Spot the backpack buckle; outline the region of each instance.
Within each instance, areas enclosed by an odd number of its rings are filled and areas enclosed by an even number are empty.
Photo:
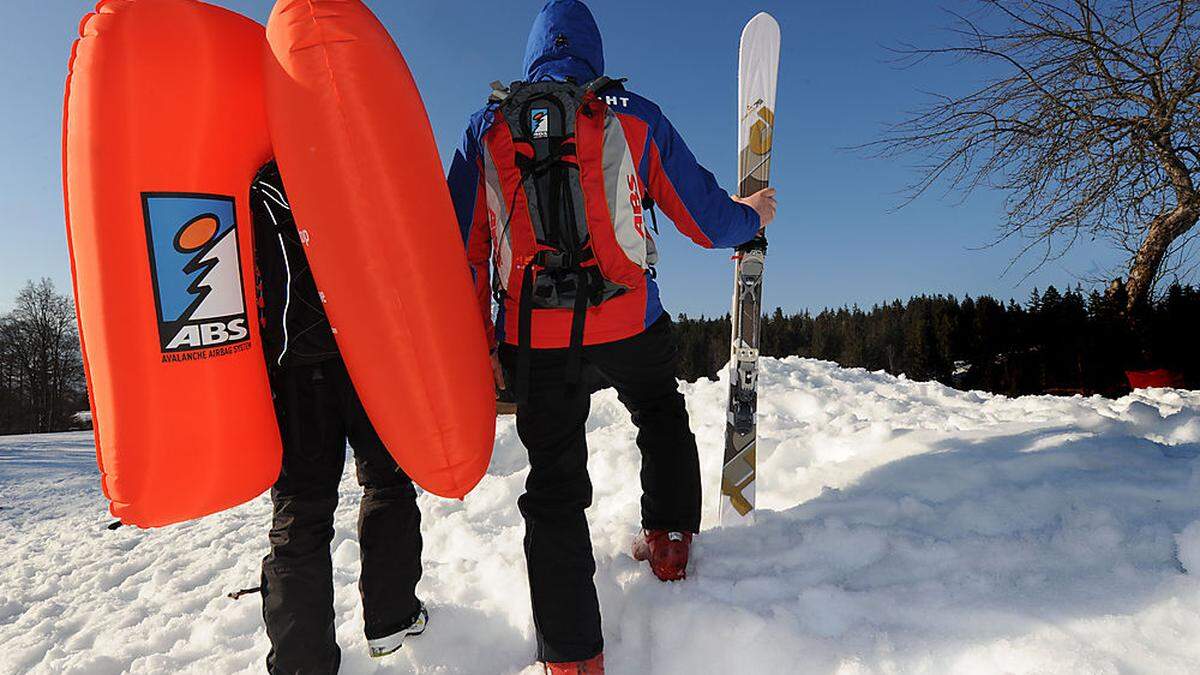
[[[534,257],[534,262],[545,269],[567,269],[572,267],[573,258],[568,252],[559,250],[542,250]]]

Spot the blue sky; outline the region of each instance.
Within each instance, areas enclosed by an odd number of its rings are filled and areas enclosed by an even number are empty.
[[[765,304],[791,310],[857,303],[862,305],[923,292],[1026,297],[1033,286],[1066,285],[1111,271],[1121,258],[1101,242],[1084,242],[1067,255],[1026,277],[1036,260],[1023,260],[1005,274],[1020,241],[990,247],[1002,217],[1002,195],[982,192],[967,200],[933,194],[899,210],[903,189],[915,176],[907,161],[875,159],[844,148],[877,138],[886,122],[895,121],[924,101],[922,91],[957,91],[980,75],[969,66],[940,63],[902,71],[889,62],[887,47],[903,42],[934,44],[946,40],[947,9],[970,10],[971,0],[880,2],[869,0],[597,0],[591,3],[605,37],[609,75],[628,77],[630,88],[659,102],[699,158],[727,186],[734,185],[737,43],[742,25],[759,10],[771,11],[784,31],[773,180],[780,191],[780,216],[772,227]],[[60,183],[60,120],[66,60],[80,18],[93,4],[84,0],[4,0],[0,5],[0,226],[0,311],[26,279],[49,275],[63,289],[70,288]],[[481,104],[493,79],[518,79],[525,37],[542,0],[368,0],[400,45],[422,90],[445,162],[449,159],[469,113]],[[663,231],[660,275],[666,307],[673,312],[717,314],[727,311],[731,280],[727,251],[702,251],[673,231]],[[264,21],[271,5],[268,0],[220,0],[215,2]]]

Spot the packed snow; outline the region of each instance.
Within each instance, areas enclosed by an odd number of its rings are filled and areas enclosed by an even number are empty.
[[[1200,666],[1200,392],[1151,389],[1122,398],[1004,398],[794,358],[763,361],[758,522],[750,528],[716,528],[716,489],[705,492],[706,528],[697,541],[687,581],[663,585],[626,553],[638,523],[638,456],[628,415],[611,391],[596,394],[588,432],[596,503],[589,513],[597,559],[609,673],[632,673],[1196,673]],[[90,434],[0,438],[0,673],[259,673],[267,648],[257,595],[231,601],[225,593],[257,584],[259,561],[266,551],[269,503],[266,498],[203,520],[153,531],[104,529],[110,520],[98,485]],[[345,673],[399,672],[533,675],[533,637],[516,507],[527,465],[510,418],[503,418],[490,474],[463,503],[423,496],[426,573],[419,590],[433,614],[428,632],[391,657],[374,661],[367,656],[356,584],[359,554],[354,531],[359,496],[352,469],[345,472],[333,551],[338,629]],[[717,486],[724,427],[725,382],[685,385],[708,488]]]

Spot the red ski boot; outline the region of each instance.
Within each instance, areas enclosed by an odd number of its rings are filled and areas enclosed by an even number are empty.
[[[545,675],[604,675],[604,664],[603,653],[585,661],[569,662],[548,662],[543,664]]]
[[[687,532],[670,532],[663,530],[646,530],[634,539],[632,554],[636,561],[649,561],[653,572],[661,581],[674,581],[686,578],[686,569],[689,558],[690,547],[693,535]]]

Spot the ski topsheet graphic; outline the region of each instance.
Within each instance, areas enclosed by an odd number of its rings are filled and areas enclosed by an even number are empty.
[[[761,313],[762,283],[767,241],[761,236],[737,249],[731,314],[732,324],[730,390],[721,492],[720,520],[723,525],[752,523],[755,499],[757,378]],[[746,197],[768,186],[774,130],[776,93],[780,46],[780,29],[774,18],[761,12],[747,24],[741,36],[739,68],[738,194]]]

